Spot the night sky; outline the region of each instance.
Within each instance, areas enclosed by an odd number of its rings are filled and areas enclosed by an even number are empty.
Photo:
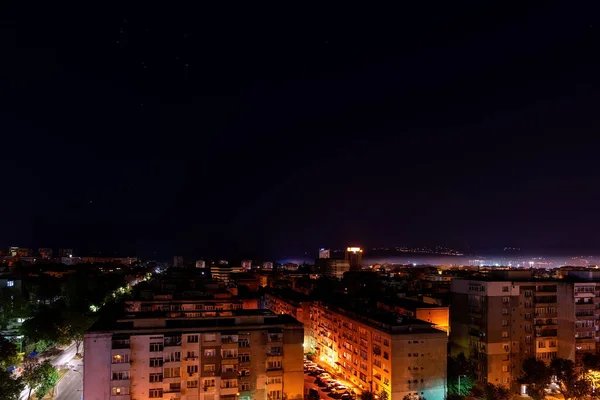
[[[171,2],[58,3],[15,2],[0,16],[0,168],[4,188],[0,197],[0,247],[74,247],[77,254],[108,253],[146,257],[281,257],[354,243],[367,247],[400,244],[443,244],[461,249],[515,247],[572,251],[599,251],[600,139],[600,7],[591,2],[527,2],[491,4],[487,2],[400,2],[401,7],[387,8],[364,2],[359,7],[282,2],[266,6],[253,2],[184,6]]]

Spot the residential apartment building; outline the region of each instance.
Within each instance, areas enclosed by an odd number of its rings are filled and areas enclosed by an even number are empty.
[[[304,325],[304,339],[305,349],[309,341],[309,337],[310,329],[309,318],[311,303],[310,298],[305,294],[291,290],[285,290],[267,289],[263,298],[264,303],[263,306],[271,311],[275,314],[285,314],[290,315]]]
[[[125,303],[125,308],[127,312],[184,312],[186,316],[192,317],[196,316],[198,312],[205,312],[229,310],[250,310],[259,308],[259,298],[236,298],[231,296],[228,298],[218,299],[176,299],[136,300],[127,300]]]
[[[407,395],[416,393],[429,400],[443,400],[446,393],[447,336],[443,331],[433,328],[431,324],[405,317],[380,309],[365,309],[342,296],[337,304],[318,302],[312,302],[308,319],[310,334],[309,346],[321,361],[361,388],[377,392],[386,391],[392,400],[401,400]]]
[[[378,307],[392,311],[401,315],[416,318],[431,323],[436,328],[445,331],[448,335],[449,331],[449,307],[412,300],[409,299],[396,297],[388,301],[382,301],[377,303]]]
[[[218,280],[225,282],[229,282],[231,273],[237,273],[242,272],[241,266],[235,266],[231,265],[226,261],[222,260],[217,263],[215,263],[210,266],[211,274],[212,278]]]
[[[83,397],[87,400],[136,400],[159,399],[200,400],[247,400],[254,399],[277,400],[285,398],[292,400],[303,400],[303,352],[302,348],[303,326],[291,317],[260,310],[236,310],[232,311],[220,311],[191,318],[182,313],[179,317],[172,315],[159,317],[155,314],[132,314],[106,325],[98,324],[85,334],[84,384]]]
[[[452,354],[464,353],[476,362],[478,382],[508,385],[519,379],[523,359],[534,357],[549,362],[558,356],[558,336],[557,291],[558,283],[554,281],[532,281],[530,271],[503,271],[504,273],[484,279],[456,279],[452,280],[451,327],[450,337]]]

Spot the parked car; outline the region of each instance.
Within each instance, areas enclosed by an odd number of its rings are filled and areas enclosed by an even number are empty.
[[[318,390],[311,388],[309,391],[308,396],[309,400],[320,400],[320,396]]]
[[[344,392],[348,390],[348,388],[344,385],[340,383],[338,383],[333,387],[332,391],[337,392]]]

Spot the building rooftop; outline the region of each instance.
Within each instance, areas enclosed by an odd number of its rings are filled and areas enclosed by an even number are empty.
[[[393,312],[370,306],[361,301],[354,299],[349,296],[341,295],[319,303],[333,311],[346,316],[352,319],[386,332],[394,334],[423,333],[445,333],[433,327],[433,324],[413,318],[401,316]]]
[[[407,310],[414,311],[421,308],[444,308],[437,305],[409,299],[399,297],[395,296],[384,300],[385,303],[391,302],[392,305],[398,306],[403,308]]]
[[[199,329],[221,329],[225,327],[237,327],[242,329],[267,327],[271,325],[288,325],[303,326],[300,322],[288,315],[276,315],[266,310],[238,310],[234,311],[221,311],[218,315],[209,317],[187,317],[184,312],[144,313],[128,313],[120,318],[101,320],[94,324],[86,333],[114,332],[146,334],[148,332],[189,332]]]
[[[293,303],[299,304],[303,302],[311,301],[311,298],[307,295],[303,293],[290,289],[284,289],[265,288],[265,293],[269,294]]]

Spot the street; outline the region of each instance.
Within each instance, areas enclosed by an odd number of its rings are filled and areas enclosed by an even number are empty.
[[[83,360],[78,360],[70,362],[71,369],[59,382],[55,389],[55,400],[81,400],[83,395],[82,387],[83,365]]]
[[[50,360],[52,365],[58,369],[62,369],[75,357],[76,351],[75,345],[72,344],[55,357]],[[65,394],[68,395],[72,389],[70,385],[77,385],[76,381],[78,381],[78,389],[82,389],[82,378],[78,373],[70,371],[67,375],[64,376],[57,386],[61,386],[64,380],[68,378],[72,375],[77,375],[77,377],[71,379],[72,384],[65,382]],[[72,400],[77,400],[81,399],[82,392],[76,392],[80,394],[76,397],[73,397],[73,394],[69,395],[71,397],[57,397],[61,400],[69,399]],[[27,388],[21,393],[20,400],[27,400],[27,396],[29,393],[29,389]],[[83,370],[82,361],[77,361],[74,364],[80,365]],[[76,369],[80,369],[79,365]]]

